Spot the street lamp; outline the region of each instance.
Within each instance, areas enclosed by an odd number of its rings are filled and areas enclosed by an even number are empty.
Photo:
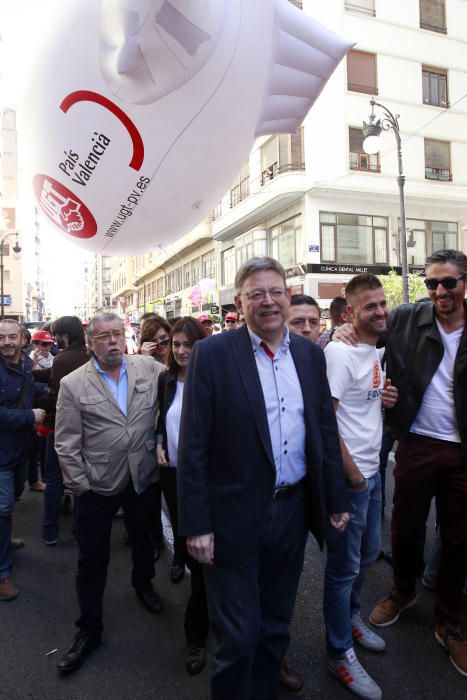
[[[400,214],[400,236],[402,279],[402,290],[403,302],[409,302],[408,268],[406,223],[404,191],[405,177],[403,174],[401,148],[401,139],[398,121],[400,114],[393,115],[384,105],[376,102],[372,97],[370,104],[372,108],[372,112],[369,116],[369,124],[363,122],[363,133],[364,137],[363,146],[364,151],[369,154],[376,154],[380,149],[380,136],[382,131],[392,129],[396,138],[398,155],[398,173],[397,181],[399,188]],[[380,107],[383,111],[384,115],[382,119],[376,119],[374,112],[374,106]]]
[[[4,253],[4,241],[11,236],[16,236],[15,244],[13,247],[13,256],[15,259],[19,259],[21,252],[22,248],[18,243],[18,232],[11,232],[3,235],[0,239],[0,320],[4,320],[4,303],[5,299],[4,294],[4,265],[3,261]]]

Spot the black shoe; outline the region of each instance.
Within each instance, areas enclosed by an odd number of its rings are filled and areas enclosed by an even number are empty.
[[[206,663],[206,652],[204,647],[199,647],[188,644],[186,649],[185,660],[185,667],[187,672],[191,675],[195,675],[200,673],[203,669]]]
[[[78,633],[74,639],[74,641],[71,647],[57,663],[57,667],[59,671],[64,673],[73,671],[79,668],[86,657],[95,649],[100,645],[101,641],[99,637],[90,637],[82,633]]]
[[[172,582],[176,584],[182,581],[185,575],[185,564],[179,562],[174,558],[171,568],[170,573],[170,577]]]
[[[158,614],[162,612],[163,608],[163,604],[162,600],[158,594],[151,588],[143,590],[136,590],[136,595],[146,608],[150,612],[154,614]]]

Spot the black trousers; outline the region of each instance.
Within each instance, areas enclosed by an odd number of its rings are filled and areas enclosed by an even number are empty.
[[[187,565],[191,573],[191,593],[186,610],[184,624],[185,633],[187,644],[199,647],[205,646],[209,630],[209,620],[202,565],[188,555],[185,537],[178,534],[177,476],[177,469],[169,467],[160,469],[160,484],[168,507],[174,540],[174,559],[181,565]]]
[[[211,628],[216,640],[216,648],[212,659],[211,680],[211,700],[275,700],[278,696],[280,667],[289,645],[289,627],[292,616],[299,579],[303,567],[304,553],[307,536],[307,525],[304,490],[298,489],[290,498],[271,502],[258,540],[257,550],[248,562],[241,564],[204,566],[205,579]]]
[[[86,492],[76,499],[76,535],[79,548],[78,569],[76,580],[76,585],[81,615],[76,624],[81,631],[92,637],[100,637],[102,632],[103,598],[106,582],[110,551],[111,529],[114,516],[120,505],[124,510],[124,520],[130,542],[133,566],[131,579],[133,587],[137,590],[143,590],[151,587],[151,580],[155,574],[150,522],[154,496],[154,484],[137,496],[131,479],[123,492],[115,496],[103,496],[92,491]]]

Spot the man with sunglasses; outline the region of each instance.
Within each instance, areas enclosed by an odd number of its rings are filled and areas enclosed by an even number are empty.
[[[399,401],[386,415],[386,424],[399,443],[396,456],[394,501],[392,519],[392,552],[394,563],[394,586],[392,592],[373,609],[369,620],[376,626],[383,627],[395,623],[402,612],[416,603],[417,550],[433,497],[437,498],[439,520],[443,547],[437,580],[436,620],[435,638],[447,651],[454,666],[462,675],[467,676],[467,644],[460,631],[462,612],[462,592],[467,571],[467,362],[466,303],[464,299],[466,291],[467,258],[460,250],[439,250],[427,259],[425,284],[431,301],[399,306],[389,317],[386,341],[386,374],[399,389]]]
[[[158,376],[165,366],[149,357],[124,354],[125,342],[124,323],[115,313],[102,313],[91,320],[87,328],[89,347],[92,354],[91,360],[63,378],[60,385],[56,411],[55,434],[55,448],[59,458],[65,484],[77,497],[76,526],[79,555],[76,583],[81,615],[76,624],[79,630],[70,649],[56,664],[61,672],[71,672],[79,667],[87,655],[99,645],[102,632],[102,606],[109,557],[112,520],[119,507],[123,505],[125,525],[129,536],[133,559],[132,584],[139,599],[150,612],[156,614],[162,611],[162,601],[153,589],[151,580],[154,576],[154,555],[151,534],[151,519],[154,497],[153,491],[158,475],[155,453],[154,434],[156,421]]]

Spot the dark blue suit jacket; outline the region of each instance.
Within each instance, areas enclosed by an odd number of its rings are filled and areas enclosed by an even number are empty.
[[[215,560],[219,563],[247,561],[255,550],[265,514],[273,496],[276,475],[265,405],[250,336],[246,326],[238,330],[212,336],[195,344],[186,378],[178,455],[179,517],[181,534],[191,536],[215,532]],[[299,336],[290,334],[290,348],[302,390],[305,412],[307,473],[306,486],[309,509],[309,527],[322,547],[325,521],[329,514],[347,512],[348,506],[336,421],[327,379],[324,354],[318,346]]]

